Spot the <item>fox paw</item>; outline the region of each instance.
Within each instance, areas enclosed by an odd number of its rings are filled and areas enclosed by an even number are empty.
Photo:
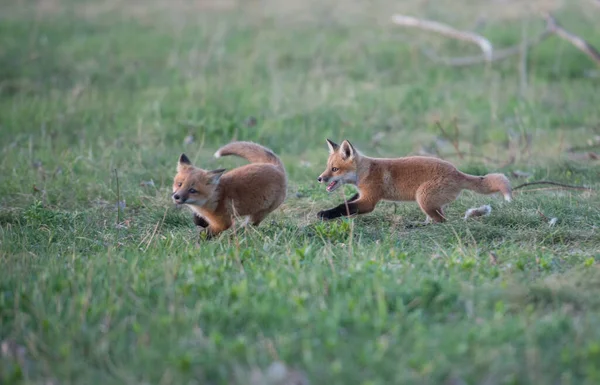
[[[214,235],[206,226],[205,228],[201,227],[200,227],[198,239],[198,243],[202,242],[203,241],[207,241],[213,238],[215,236]]]
[[[322,210],[324,211],[319,211],[317,214],[318,219],[325,220],[331,219],[332,217],[330,212],[328,211],[330,210]]]

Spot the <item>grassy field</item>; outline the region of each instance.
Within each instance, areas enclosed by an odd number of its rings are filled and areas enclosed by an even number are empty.
[[[529,52],[523,77],[519,56],[488,66],[453,68],[437,65],[421,54],[420,47],[433,47],[449,57],[477,53],[474,47],[391,25],[392,12],[415,14],[471,30],[478,15],[488,8],[468,2],[314,1],[98,1],[51,0],[2,2],[0,15],[0,384],[268,384],[284,362],[288,377],[300,376],[314,384],[600,384],[600,199],[597,192],[532,188],[516,192],[514,203],[466,192],[446,211],[450,219],[445,225],[412,226],[425,218],[415,203],[381,203],[373,213],[353,219],[317,222],[316,213],[341,202],[353,189],[327,194],[315,179],[324,169],[328,153],[325,138],[350,140],[368,156],[394,156],[425,153],[443,157],[470,173],[505,172],[515,184],[543,179],[600,188],[600,75],[593,62],[566,43],[552,37]],[[256,141],[270,147],[283,158],[290,180],[287,201],[257,228],[236,228],[214,240],[200,243],[188,210],[174,207],[169,193],[178,157],[183,151],[201,168],[234,167],[244,160],[212,158],[215,149],[234,139]],[[478,30],[499,46],[509,46],[540,31],[544,24],[497,1]],[[563,25],[600,46],[599,8],[581,0],[554,13]],[[463,221],[465,209],[490,203],[491,216]]]

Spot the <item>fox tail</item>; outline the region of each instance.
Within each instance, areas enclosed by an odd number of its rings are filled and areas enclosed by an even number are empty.
[[[240,141],[236,141],[223,146],[213,155],[217,158],[224,156],[233,155],[241,157],[252,163],[264,163],[271,164],[277,167],[285,174],[285,169],[283,164],[279,157],[271,150],[261,145],[252,142]]]
[[[463,188],[468,189],[480,194],[491,194],[499,192],[503,195],[505,200],[510,202],[512,199],[512,189],[509,181],[504,174],[497,173],[492,173],[484,176],[474,176],[465,174],[465,180]]]

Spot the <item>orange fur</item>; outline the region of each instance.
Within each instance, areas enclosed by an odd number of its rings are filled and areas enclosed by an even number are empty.
[[[427,217],[435,222],[445,222],[444,206],[455,200],[464,188],[483,194],[502,193],[507,201],[512,199],[510,182],[503,174],[489,174],[485,176],[474,176],[463,173],[450,163],[433,157],[414,156],[390,159],[372,158],[362,155],[346,140],[340,146],[327,139],[330,152],[326,170],[319,176],[318,181],[322,183],[329,183],[327,190],[332,192],[344,183],[355,184],[360,192],[344,204],[332,209],[319,212],[318,216],[323,219],[330,219],[344,215],[361,214],[373,211],[377,203],[382,200],[397,201],[416,201]]]
[[[188,205],[195,214],[194,222],[201,227],[206,227],[207,235],[211,237],[230,228],[236,216],[247,217],[253,225],[258,225],[270,213],[280,206],[286,196],[287,177],[284,166],[278,157],[270,150],[257,144],[249,142],[234,142],[224,146],[215,153],[216,157],[231,155],[236,155],[247,159],[252,163],[234,169],[227,172],[223,169],[208,171],[193,166],[185,154],[181,155],[174,180],[172,197],[175,203]]]

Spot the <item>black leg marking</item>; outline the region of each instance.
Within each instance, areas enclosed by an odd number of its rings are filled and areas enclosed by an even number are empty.
[[[352,197],[347,200],[347,202],[351,202],[355,201],[359,198],[360,194],[358,193],[357,193],[352,196]]]
[[[332,219],[343,216],[348,216],[359,213],[358,204],[355,203],[359,198],[361,194],[356,193],[345,202],[331,209],[327,210],[320,211],[317,215],[319,219]]]
[[[198,214],[193,214],[193,220],[196,226],[199,226],[205,228],[209,226],[209,223],[203,217],[196,215]]]
[[[349,203],[344,203],[331,209],[327,210],[320,211],[317,215],[319,219],[333,219],[338,217],[345,216],[353,215],[358,213],[358,205],[353,202],[347,202]]]

